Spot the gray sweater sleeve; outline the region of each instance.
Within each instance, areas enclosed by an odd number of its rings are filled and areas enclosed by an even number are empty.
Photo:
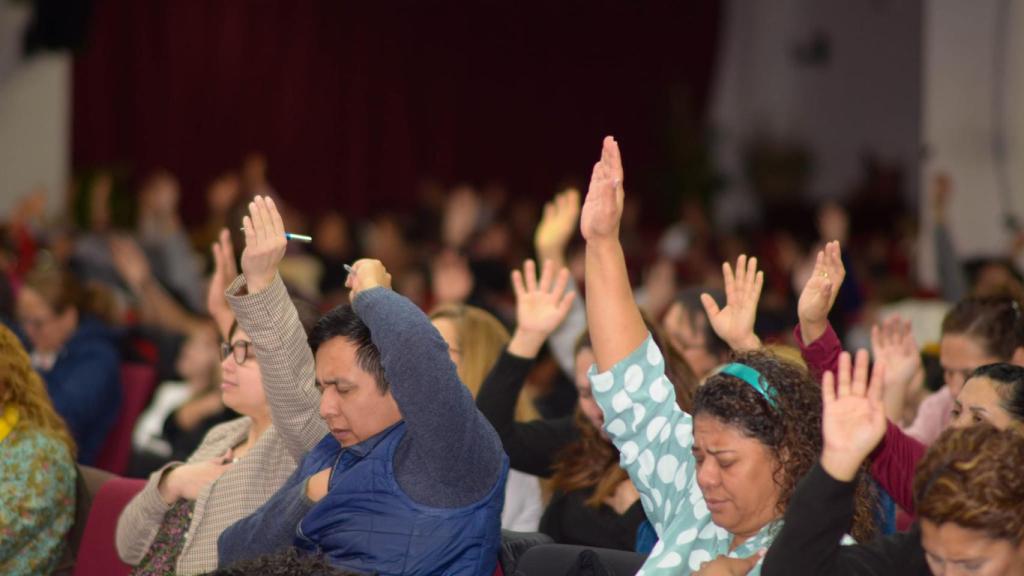
[[[577,296],[574,300],[567,316],[551,335],[548,340],[548,347],[561,370],[571,380],[575,378],[575,349],[576,343],[580,336],[587,329],[585,305],[574,280],[570,279],[566,292],[576,292]]]
[[[459,379],[445,343],[424,313],[406,298],[388,289],[375,288],[359,293],[353,304],[356,313],[369,327],[372,340],[380,352],[386,378],[407,427],[406,434],[396,452],[394,464],[398,483],[411,498],[424,505],[449,508],[462,507],[479,500],[489,492],[501,476],[503,465],[503,449],[497,433],[477,409],[470,393]]]

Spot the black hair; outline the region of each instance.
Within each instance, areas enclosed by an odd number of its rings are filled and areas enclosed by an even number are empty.
[[[1024,422],[1024,367],[1008,363],[995,363],[982,366],[976,369],[968,376],[967,380],[979,377],[985,377],[999,384],[998,392],[1003,401],[1002,406],[1010,415],[1013,419],[1019,422]]]
[[[356,346],[356,356],[359,367],[373,377],[381,394],[385,394],[389,389],[389,385],[386,379],[379,350],[372,341],[369,328],[357,315],[351,305],[346,304],[335,307],[318,320],[309,334],[308,341],[314,355],[323,344],[335,338],[343,338]]]

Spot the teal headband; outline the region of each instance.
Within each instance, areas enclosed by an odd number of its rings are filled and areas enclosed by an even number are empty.
[[[719,372],[733,376],[742,380],[748,384],[764,397],[767,402],[774,408],[778,408],[775,399],[776,391],[766,380],[759,371],[747,365],[739,363],[731,363],[724,366]]]

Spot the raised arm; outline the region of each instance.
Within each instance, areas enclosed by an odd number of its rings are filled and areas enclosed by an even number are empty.
[[[802,291],[798,303],[798,311],[799,323],[795,331],[796,340],[813,376],[819,379],[828,371],[836,372],[841,345],[828,320],[828,315],[834,303],[845,276],[845,268],[842,262],[839,241],[829,242],[817,255],[815,266]]]
[[[619,231],[624,199],[623,180],[624,176],[618,144],[612,136],[606,136],[603,142],[601,158],[594,166],[588,192],[581,213],[581,232],[586,241],[586,285],[588,293],[586,305],[590,334],[598,370],[604,372],[638,348],[649,335],[635,301],[628,276],[623,250],[619,240]]]
[[[838,374],[827,372],[822,380],[823,414],[823,450],[819,463],[800,484],[788,507],[783,528],[765,558],[762,574],[853,574],[852,558],[872,556],[861,549],[852,552],[841,545],[841,538],[852,520],[855,480],[861,465],[885,434],[886,420],[882,400],[883,390],[884,363],[876,363],[869,380],[867,352],[859,351],[852,371],[850,354],[844,353],[840,356]]]
[[[492,368],[477,394],[477,406],[495,428],[510,459],[511,467],[536,475],[549,476],[555,453],[576,436],[570,419],[541,420],[525,423],[515,422],[515,408],[528,371],[545,340],[566,316],[575,301],[575,293],[567,291],[569,275],[564,267],[555,275],[555,266],[550,260],[545,262],[542,274],[538,282],[534,261],[526,260],[523,271],[514,271],[512,277],[517,305],[517,323],[515,332],[506,350]]]
[[[537,258],[541,262],[552,261],[557,270],[566,265],[566,249],[571,239],[578,229],[580,213],[580,192],[573,187],[559,194],[545,205],[542,218],[535,232],[534,245]],[[548,345],[552,355],[566,376],[573,378],[575,373],[574,354],[576,341],[586,328],[586,312],[581,298],[575,298],[566,317],[549,337]],[[576,287],[570,276],[568,290],[575,291]]]
[[[643,506],[660,538],[672,517],[672,509],[665,501],[679,502],[682,494],[694,495],[692,443],[692,419],[676,405],[673,386],[665,376],[665,360],[646,329],[631,291],[622,250],[618,237],[623,202],[622,169],[617,142],[608,136],[604,141],[601,161],[595,165],[581,220],[581,229],[586,240],[587,307],[591,338],[599,373],[591,372],[590,379],[595,399],[605,415],[604,429],[620,452],[620,461],[640,493]],[[703,500],[698,491],[694,502]]]
[[[423,502],[444,497],[464,503],[479,499],[490,490],[501,473],[504,455],[496,432],[477,409],[469,392],[459,379],[445,343],[426,315],[409,300],[390,289],[390,276],[379,261],[363,259],[356,262],[348,279],[355,312],[369,328],[373,343],[380,352],[382,365],[392,394],[405,421],[407,440],[403,440],[403,459],[395,464],[400,484],[407,470],[416,470],[416,477],[433,479],[432,487],[403,485],[413,498]],[[439,491],[436,486],[444,486],[446,490]]]
[[[249,214],[244,220],[246,245],[241,260],[243,274],[232,283],[227,292],[228,301],[240,325],[255,344],[265,394],[271,409],[272,422],[296,463],[328,433],[327,427],[319,414],[320,396],[316,389],[314,359],[296,309],[289,297],[278,272],[279,263],[283,257],[287,242],[281,217],[271,198],[256,197],[249,205]]]

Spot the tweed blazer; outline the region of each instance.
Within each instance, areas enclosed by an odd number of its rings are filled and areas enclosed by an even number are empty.
[[[177,560],[177,574],[200,574],[217,569],[217,538],[224,529],[255,511],[281,487],[297,466],[297,460],[288,449],[285,442],[272,424],[260,437],[249,452],[200,493],[196,501],[184,546]],[[144,489],[132,499],[119,518],[116,533],[116,543],[119,556],[128,564],[136,565],[143,559],[155,537],[169,508],[158,493],[158,485],[163,474],[182,463],[175,461],[152,473]],[[209,460],[220,456],[246,439],[252,422],[248,417],[242,417],[219,425],[211,429],[195,452],[188,459],[189,463]]]
[[[280,488],[302,459],[329,431],[319,416],[319,394],[316,389],[314,360],[296,310],[279,275],[268,288],[256,294],[245,294],[245,279],[240,274],[225,293],[240,325],[254,344],[273,424],[260,438],[247,455],[201,493],[196,502],[185,546],[177,562],[178,574],[199,574],[217,569],[217,538],[225,528],[254,512]],[[148,550],[168,508],[156,489],[161,477],[170,468],[181,463],[172,463],[153,473],[143,491],[130,502],[118,522],[117,543],[119,555],[128,564],[138,564]],[[244,417],[217,426],[210,431],[189,462],[215,458],[243,441],[248,434],[250,420]]]

